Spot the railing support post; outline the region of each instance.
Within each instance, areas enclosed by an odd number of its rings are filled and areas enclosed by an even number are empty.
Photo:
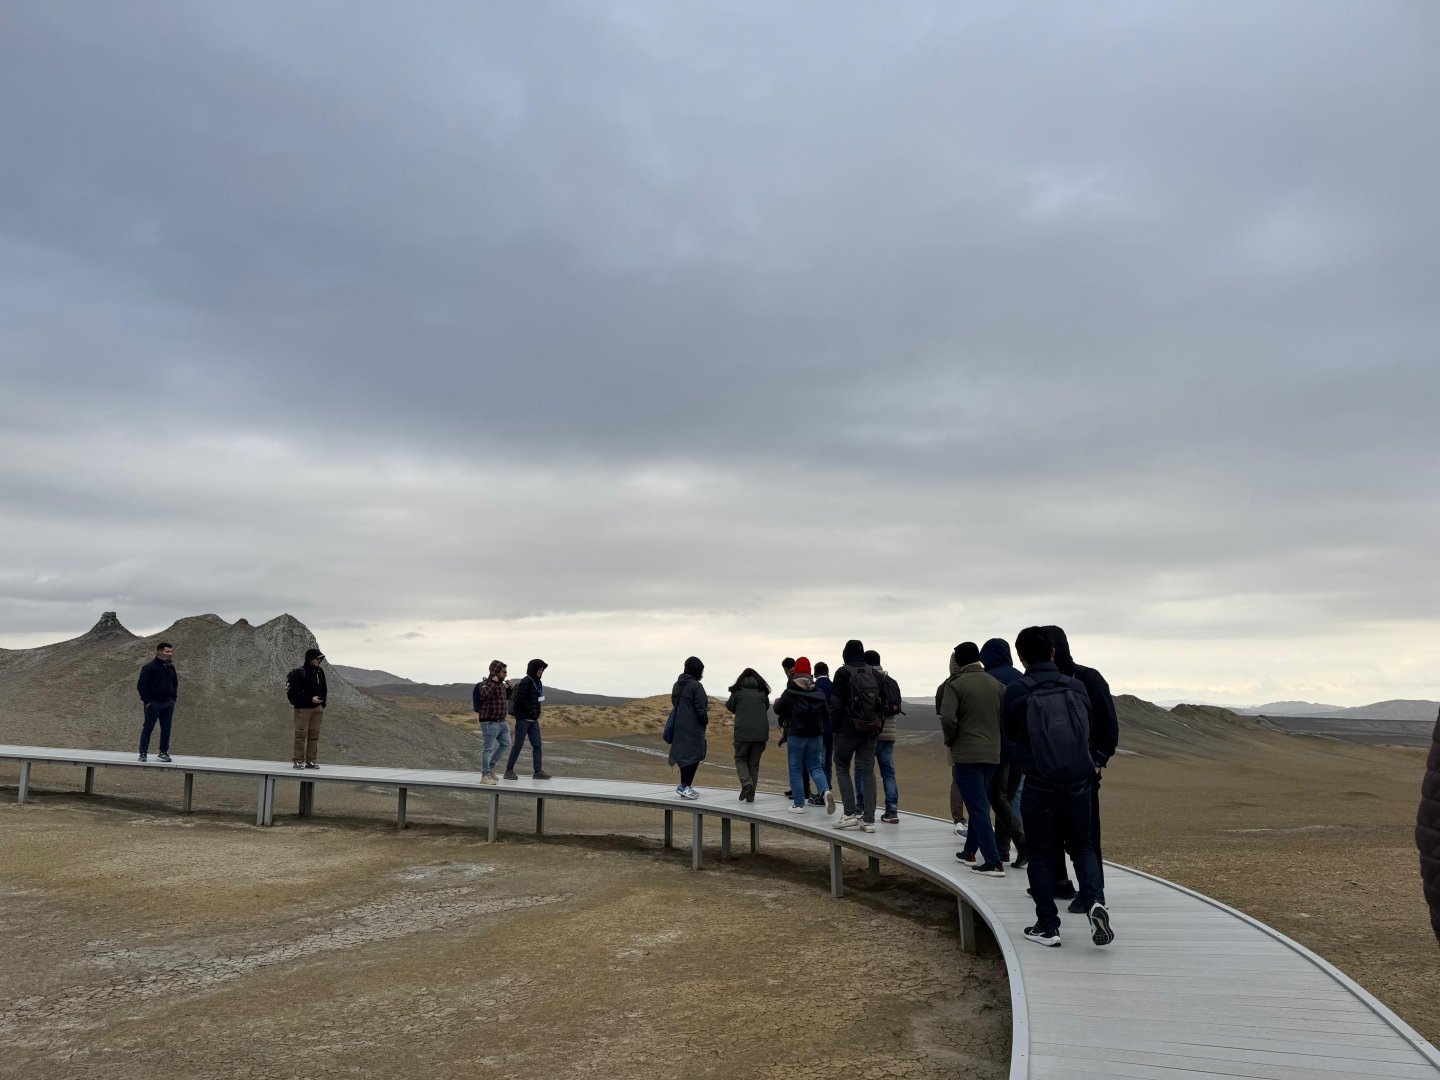
[[[978,944],[975,923],[974,910],[968,902],[962,897],[957,897],[959,934],[962,951],[973,954],[978,952]]]
[[[880,861],[878,857],[874,856],[870,856],[868,860],[867,875],[869,881],[872,882],[878,881],[880,874]]]
[[[86,771],[84,787],[84,794],[91,796],[94,792],[95,766],[87,766]]]
[[[402,786],[398,788],[397,813],[396,828],[403,830],[406,826],[406,821],[408,794],[408,789]]]
[[[751,822],[749,826],[750,840],[750,850],[752,854],[759,852],[759,842],[760,828],[759,824],[755,822]]]
[[[843,857],[841,844],[835,843],[831,844],[830,859],[831,894],[834,899],[844,898],[843,870]]]
[[[17,797],[18,803],[22,804],[26,802],[28,796],[31,774],[32,762],[26,761],[21,763],[19,783]]]
[[[664,837],[663,846],[667,849],[673,848],[673,810],[668,809],[664,811]]]
[[[498,834],[499,808],[499,794],[492,793],[489,798],[488,817],[488,842],[492,843],[496,841]]]
[[[692,869],[698,871],[702,867],[703,847],[703,828],[704,814],[696,812],[693,816],[692,845]]]
[[[194,775],[191,771],[184,774],[182,813],[189,815],[192,811],[194,779]]]
[[[536,834],[543,837],[545,830],[545,799],[542,797],[536,799]]]
[[[722,861],[730,858],[731,854],[731,842],[732,822],[729,817],[723,817],[721,823],[721,857]]]

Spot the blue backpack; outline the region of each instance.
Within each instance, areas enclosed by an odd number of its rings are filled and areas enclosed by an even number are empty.
[[[1090,709],[1088,699],[1077,692],[1069,680],[1048,680],[1043,683],[1027,675],[1020,680],[1033,691],[1027,703],[1026,728],[1035,774],[1039,778],[1061,784],[1074,783],[1094,776],[1095,768],[1090,749]]]

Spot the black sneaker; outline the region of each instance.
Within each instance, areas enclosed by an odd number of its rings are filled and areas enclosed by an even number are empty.
[[[1071,913],[1078,914],[1084,914],[1088,912],[1090,905],[1085,903],[1077,897],[1069,903],[1066,910]]]
[[[1074,885],[1070,881],[1066,880],[1063,884],[1057,884],[1054,895],[1056,900],[1071,900],[1076,898],[1078,894]]]
[[[898,824],[899,820],[898,813],[885,813],[880,819],[883,823],[892,824]]]
[[[1113,942],[1115,936],[1110,924],[1108,912],[1103,904],[1095,903],[1089,910],[1088,917],[1092,927],[1092,940],[1096,946],[1103,946]]]
[[[1026,939],[1048,947],[1058,947],[1062,944],[1057,930],[1044,930],[1038,923],[1034,926],[1024,928],[1023,934]]]
[[[166,752],[160,752],[157,757],[157,761],[168,763],[172,761],[171,756]]]
[[[782,795],[787,799],[793,799],[792,793],[792,789],[787,789]]]
[[[822,795],[811,795],[806,798],[806,804],[814,806],[826,806],[826,801]]]
[[[317,762],[311,761],[305,763],[304,768],[308,770],[318,770],[320,767]]]
[[[1013,869],[1018,870],[1024,869],[1029,863],[1028,855],[1023,851],[1019,853],[1011,864]]]
[[[1003,878],[1005,875],[1004,865],[1000,863],[992,863],[988,862],[978,865],[973,865],[969,868],[974,872],[981,875],[998,878]]]
[[[143,763],[148,761],[148,757],[147,753],[141,752],[138,757],[138,760]]]
[[[972,867],[980,866],[977,854],[961,852],[956,852],[956,857],[960,862]]]
[[[754,785],[747,783],[742,786],[738,800],[745,802],[753,801]]]

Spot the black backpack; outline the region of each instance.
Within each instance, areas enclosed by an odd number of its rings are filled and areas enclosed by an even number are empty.
[[[867,664],[863,663],[855,666],[846,665],[850,673],[848,703],[848,717],[854,729],[864,735],[878,734],[883,728],[885,715],[880,679],[876,670]]]
[[[904,714],[903,705],[903,700],[898,682],[886,672],[880,671],[881,692],[883,713],[886,718]]]
[[[1069,680],[1048,680],[1042,683],[1027,675],[1021,679],[1032,691],[1027,703],[1026,727],[1035,773],[1040,778],[1057,783],[1073,783],[1094,776],[1095,768],[1090,749],[1090,710],[1088,698],[1077,692]]]

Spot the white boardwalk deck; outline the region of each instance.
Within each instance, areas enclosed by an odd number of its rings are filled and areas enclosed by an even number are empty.
[[[1107,863],[1107,893],[1117,940],[1105,949],[1092,946],[1085,917],[1062,914],[1064,946],[1050,950],[1022,940],[1021,930],[1035,919],[1022,872],[999,880],[974,875],[956,861],[957,840],[947,822],[911,814],[873,834],[834,830],[821,809],[791,816],[783,799],[762,794],[754,805],[739,803],[733,790],[709,789],[698,802],[680,801],[670,786],[580,778],[504,782],[498,787],[480,786],[478,773],[337,766],[299,774],[286,763],[177,756],[172,764],[140,764],[127,753],[0,745],[0,759],[21,763],[19,799],[25,802],[34,765],[84,766],[86,791],[92,791],[97,767],[132,767],[183,773],[184,810],[189,810],[195,775],[249,776],[257,782],[257,824],[271,822],[277,784],[298,783],[300,814],[313,813],[315,783],[353,783],[397,788],[397,825],[405,825],[407,791],[419,788],[472,790],[489,795],[488,831],[495,837],[500,799],[536,799],[537,831],[543,832],[545,800],[568,799],[651,807],[664,811],[668,844],[674,813],[691,814],[693,864],[700,867],[704,816],[721,820],[721,858],[730,856],[732,820],[748,822],[751,846],[758,845],[760,825],[806,834],[831,845],[832,893],[843,894],[842,848],[867,855],[873,872],[882,857],[908,866],[958,895],[962,940],[974,948],[973,913],[990,926],[1008,968],[1013,1012],[1012,1080],[1264,1078],[1268,1080],[1440,1079],[1440,1054],[1395,1015],[1332,966],[1272,929],[1209,898],[1131,869]]]

